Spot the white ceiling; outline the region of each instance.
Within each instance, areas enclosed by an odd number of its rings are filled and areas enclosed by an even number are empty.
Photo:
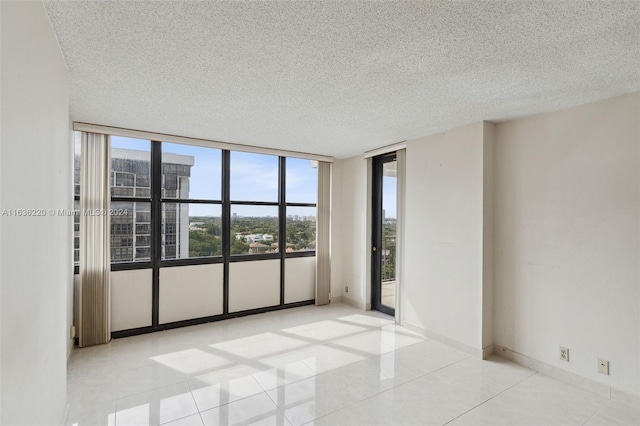
[[[70,71],[72,119],[79,121],[229,142],[344,157],[403,140],[420,137],[479,120],[501,120],[553,110],[640,90],[640,2],[516,2],[426,2],[406,1],[376,2],[224,2],[220,1],[126,2],[89,2],[45,1],[46,8]]]

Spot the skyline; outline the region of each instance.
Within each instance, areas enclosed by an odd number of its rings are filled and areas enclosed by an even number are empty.
[[[255,201],[278,202],[278,156],[237,151],[231,151],[230,186],[230,194],[233,201]],[[222,176],[221,149],[191,145],[162,142],[163,153],[192,156],[194,160],[189,181],[189,196],[193,199],[221,200]],[[313,161],[287,156],[286,163],[286,202],[309,203],[317,203],[317,170]],[[383,206],[386,218],[396,218],[396,177],[384,176],[383,181]],[[149,158],[151,144],[149,140],[145,140],[116,136],[111,136],[111,147],[149,152]],[[245,217],[260,217],[264,215],[264,208],[273,206],[255,206],[234,204],[231,211]],[[217,216],[211,209],[216,205],[196,204],[189,204],[189,216]],[[315,207],[287,207],[287,215],[316,216]],[[76,140],[76,152],[79,145],[79,140]],[[313,214],[308,213],[313,209]]]

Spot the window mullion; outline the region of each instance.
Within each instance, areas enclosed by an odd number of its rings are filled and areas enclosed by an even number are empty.
[[[152,326],[156,328],[159,324],[159,271],[162,255],[162,204],[161,200],[162,192],[162,146],[161,142],[151,141],[151,192],[151,242],[152,246],[151,255],[152,277]]]
[[[223,271],[223,314],[228,314],[229,310],[229,266],[231,246],[231,224],[230,187],[230,150],[222,150],[222,177],[221,181],[222,187],[222,241]]]
[[[286,244],[287,239],[286,230],[286,157],[279,157],[279,226],[279,238],[278,242],[280,257],[280,305],[284,305],[285,301],[285,266]]]

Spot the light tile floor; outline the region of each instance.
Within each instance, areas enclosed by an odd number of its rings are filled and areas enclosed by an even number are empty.
[[[395,325],[390,317],[374,312],[365,312],[338,304],[324,307],[303,307],[117,340],[105,345],[74,350],[68,368],[69,425],[285,425],[443,425],[522,425],[537,424],[588,425],[640,425],[640,409],[607,399],[497,357],[482,361],[432,340],[428,340]]]

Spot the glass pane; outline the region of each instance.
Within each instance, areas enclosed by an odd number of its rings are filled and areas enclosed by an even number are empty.
[[[162,142],[162,171],[163,175],[162,186],[164,198],[196,199],[207,200],[221,200],[221,150],[210,148]]]
[[[292,252],[311,251],[315,250],[316,244],[316,207],[287,207],[287,214],[286,227],[287,231],[286,252]]]
[[[132,262],[146,262],[150,261],[151,253],[151,242],[150,203],[146,202],[111,202],[111,209],[113,213],[110,218],[111,222],[111,263]]]
[[[115,136],[111,136],[111,197],[142,197],[146,198],[150,197],[150,142],[147,140],[142,140]]]
[[[239,201],[259,201],[278,202],[278,157],[270,155],[257,154],[232,151],[230,161],[230,195],[232,200]]]
[[[382,195],[382,236],[381,259],[381,278],[382,282],[381,293],[381,304],[391,307],[395,307],[395,299],[396,277],[395,273],[396,265],[396,228],[397,182],[396,171],[397,162],[388,162],[383,164]]]
[[[286,201],[289,203],[317,203],[317,183],[318,176],[317,172],[318,168],[316,161],[293,158],[286,158]]]
[[[271,206],[231,205],[231,255],[274,253],[278,253],[278,206]]]
[[[81,159],[81,132],[74,132],[74,195],[79,197],[80,193],[80,177],[81,169],[80,171]]]
[[[175,259],[222,256],[222,232],[221,205],[174,203],[164,202],[163,206],[162,219],[162,259]]]

